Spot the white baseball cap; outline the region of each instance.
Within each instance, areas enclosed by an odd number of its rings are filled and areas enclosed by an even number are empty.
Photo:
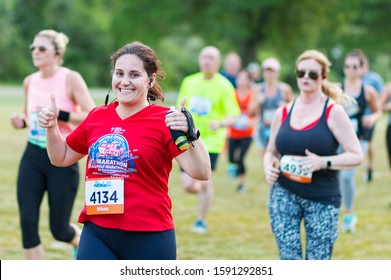
[[[262,66],[263,69],[271,69],[275,71],[275,72],[279,72],[281,67],[279,61],[277,59],[273,58],[268,58],[263,61]]]

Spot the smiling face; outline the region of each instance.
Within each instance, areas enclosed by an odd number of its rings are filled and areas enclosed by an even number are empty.
[[[143,61],[136,55],[132,54],[124,54],[117,59],[115,64],[114,71],[112,77],[112,89],[114,93],[120,104],[127,105],[136,106],[141,105],[146,103],[148,91],[150,86],[150,79],[144,67]]]
[[[58,59],[58,55],[56,55],[56,51],[52,42],[49,38],[42,36],[38,36],[36,37],[35,37],[33,42],[30,46],[31,53],[34,66],[38,68],[55,64],[57,64],[59,60]]]
[[[299,88],[301,92],[307,92],[307,93],[319,91],[321,90],[322,78],[322,66],[314,59],[305,59],[301,61],[300,61],[297,66],[297,71],[300,72],[305,72],[304,76],[302,77],[297,77],[297,83]],[[316,72],[318,78],[314,79],[310,78],[310,75],[314,78]],[[314,74],[310,74],[311,71]]]

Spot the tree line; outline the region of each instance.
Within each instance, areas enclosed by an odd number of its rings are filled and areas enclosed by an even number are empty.
[[[369,58],[371,67],[381,74],[385,80],[390,80],[390,56],[388,51],[391,29],[387,28],[391,23],[391,2],[387,0],[333,0],[323,1],[301,0],[165,0],[160,1],[146,0],[33,0],[1,0],[0,5],[0,83],[21,84],[24,77],[34,71],[28,47],[36,33],[43,29],[53,29],[65,33],[70,39],[65,58],[65,65],[80,72],[91,87],[106,87],[110,85],[110,55],[117,49],[127,43],[136,40],[147,44],[154,48],[160,59],[167,75],[163,85],[166,89],[177,90],[183,76],[198,70],[197,57],[200,49],[206,45],[214,45],[220,49],[223,55],[231,51],[237,51],[242,58],[244,66],[251,61],[260,61],[268,56],[276,56],[282,63],[282,78],[290,82],[294,82],[294,62],[298,55],[307,49],[317,49],[325,53],[333,63],[333,78],[337,80],[342,78],[343,56],[353,48],[362,48]]]

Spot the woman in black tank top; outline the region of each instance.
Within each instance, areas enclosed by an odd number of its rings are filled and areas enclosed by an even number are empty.
[[[368,134],[364,131],[373,127],[375,123],[381,116],[381,112],[377,103],[377,94],[374,88],[368,85],[364,85],[361,78],[361,72],[364,62],[360,56],[355,52],[351,52],[346,57],[344,63],[344,70],[345,78],[342,87],[346,95],[348,95],[355,98],[356,102],[355,106],[350,106],[347,111],[351,122],[360,141],[363,154],[366,155],[368,150]],[[355,226],[358,220],[357,216],[354,210],[355,191],[356,189],[355,176],[357,168],[340,171],[340,181],[344,207],[344,214],[341,226],[341,230],[344,232],[355,232]],[[370,108],[371,114],[367,114],[367,109]]]
[[[273,120],[270,138],[263,161],[266,180],[271,186],[268,208],[273,232],[275,236],[281,259],[303,259],[300,234],[300,224],[304,220],[306,235],[306,252],[305,259],[331,259],[332,249],[337,237],[341,198],[339,187],[338,170],[352,168],[360,164],[363,157],[357,137],[346,113],[340,104],[350,103],[351,99],[342,93],[341,89],[327,80],[330,64],[327,58],[321,53],[315,50],[305,51],[297,60],[296,65],[297,84],[300,90],[300,96],[283,108],[278,109]],[[341,154],[336,153],[339,145],[343,147],[345,152]]]

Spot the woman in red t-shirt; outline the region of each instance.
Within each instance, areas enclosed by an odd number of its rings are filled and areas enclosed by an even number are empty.
[[[91,111],[85,120],[65,140],[59,133],[56,118],[56,103],[53,96],[51,108],[43,108],[39,115],[40,126],[47,128],[48,153],[54,165],[66,166],[75,162],[87,155],[85,186],[85,205],[79,217],[79,222],[84,223],[77,259],[176,259],[176,246],[174,225],[171,213],[171,201],[168,194],[168,184],[173,158],[192,177],[198,180],[208,180],[211,174],[209,155],[201,140],[197,136],[187,150],[179,150],[172,138],[170,129],[183,131],[189,135],[189,127],[187,117],[177,110],[168,114],[169,108],[160,105],[150,104],[150,100],[164,100],[163,92],[157,80],[164,77],[157,58],[153,50],[147,46],[138,42],[134,42],[124,46],[112,55],[112,89],[117,100],[108,105],[98,107]],[[180,105],[184,107],[186,100]]]

